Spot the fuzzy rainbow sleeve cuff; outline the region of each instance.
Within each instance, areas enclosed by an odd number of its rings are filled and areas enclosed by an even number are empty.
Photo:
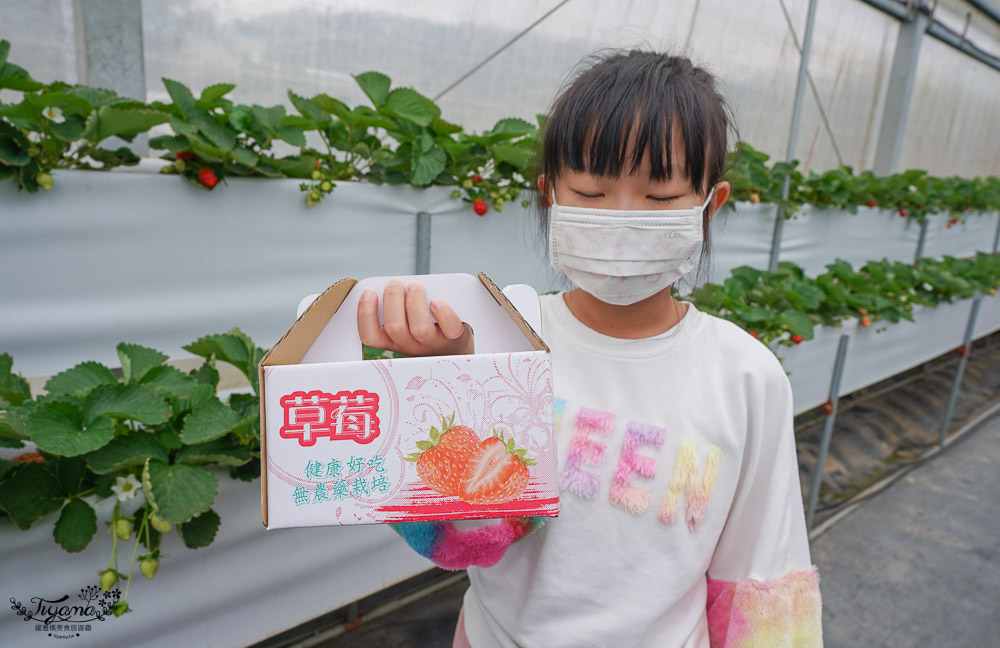
[[[821,623],[822,612],[818,573],[814,565],[806,569],[791,569],[781,576],[763,581],[748,579],[736,582],[708,579],[707,613],[711,648],[821,648],[823,644]]]
[[[493,524],[473,529],[459,530],[450,521],[398,523],[388,525],[401,536],[411,548],[440,567],[450,570],[460,570],[471,566],[488,567],[497,563],[510,545],[531,533],[544,524],[546,517],[517,517],[499,519]]]

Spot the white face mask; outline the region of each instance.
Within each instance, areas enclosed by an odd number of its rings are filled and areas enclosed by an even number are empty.
[[[695,267],[691,260],[703,238],[702,217],[714,192],[713,187],[703,205],[683,210],[619,210],[561,206],[556,203],[553,194],[550,216],[549,256],[552,267],[563,272],[579,287],[604,302],[617,305],[632,304],[647,298],[668,287]]]

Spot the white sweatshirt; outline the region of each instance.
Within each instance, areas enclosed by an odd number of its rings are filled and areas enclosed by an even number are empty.
[[[710,646],[822,646],[818,573],[811,562],[802,505],[793,433],[791,388],[782,366],[770,350],[730,322],[700,312],[691,304],[682,320],[664,335],[630,341],[599,334],[576,319],[560,295],[542,295],[542,337],[551,348],[560,480],[560,516],[512,544],[493,567],[469,567],[471,586],[464,599],[465,631],[472,647],[611,647],[702,648]]]

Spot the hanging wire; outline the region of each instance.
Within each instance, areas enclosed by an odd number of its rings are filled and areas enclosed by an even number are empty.
[[[562,0],[562,1],[502,46],[435,96],[433,97],[433,101],[437,101],[443,96],[466,79],[473,74],[539,24],[564,5],[571,0]]]
[[[813,95],[818,107],[825,129],[828,134],[836,156],[839,165],[843,165],[843,160],[833,132],[829,122],[822,102],[820,98],[811,74],[806,70],[806,77]],[[802,50],[799,42],[789,13],[785,4],[784,0],[779,0],[787,24],[797,50],[801,56]]]

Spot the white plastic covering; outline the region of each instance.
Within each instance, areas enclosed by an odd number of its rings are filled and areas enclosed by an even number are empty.
[[[54,190],[40,195],[17,193],[9,183],[0,185],[0,295],[0,350],[13,354],[16,371],[30,377],[52,374],[89,359],[117,366],[116,343],[124,341],[155,347],[176,358],[189,356],[180,347],[203,335],[240,327],[261,346],[270,347],[286,330],[302,296],[321,291],[339,278],[413,274],[416,268],[416,213],[431,213],[431,273],[486,271],[500,286],[523,282],[544,293],[564,285],[548,265],[535,215],[513,203],[480,219],[467,203],[452,199],[448,188],[383,187],[344,182],[318,207],[306,208],[296,180],[233,179],[210,193],[170,176],[135,173],[57,172]],[[799,218],[787,221],[780,259],[797,262],[813,277],[839,256],[858,267],[868,260],[884,258],[913,262],[918,224],[889,213],[862,208],[856,216],[807,209]],[[766,268],[775,208],[742,203],[713,222],[713,281],[721,281],[738,265]],[[992,214],[968,214],[967,223],[946,230],[940,216],[932,220],[924,255],[972,255],[976,249],[991,251],[998,217]]]
[[[9,182],[0,186],[0,283],[4,302],[0,314],[0,349],[14,354],[15,370],[27,376],[51,375],[86,359],[118,366],[114,345],[123,340],[159,348],[173,357],[189,356],[180,347],[203,335],[240,327],[261,346],[270,347],[285,331],[302,296],[320,291],[341,278],[414,274],[417,211],[443,215],[432,217],[432,272],[485,270],[500,285],[523,283],[546,287],[520,230],[526,219],[523,211],[479,219],[467,204],[451,199],[449,191],[340,183],[332,196],[315,208],[306,208],[295,180],[233,180],[210,194],[171,176],[124,173],[56,173],[53,192],[35,196],[15,192]]]

